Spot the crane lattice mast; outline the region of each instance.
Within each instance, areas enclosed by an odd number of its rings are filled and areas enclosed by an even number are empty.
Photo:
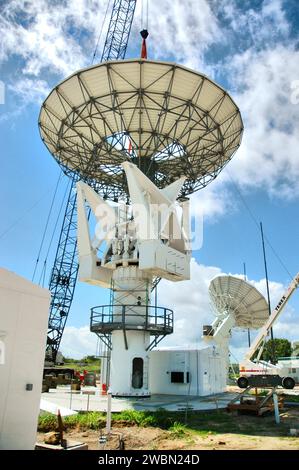
[[[49,289],[51,293],[51,299],[47,340],[46,359],[55,363],[60,344],[74,295],[78,272],[77,247],[77,222],[76,193],[75,188],[76,182],[80,179],[78,175],[73,176],[67,202],[53,267],[50,276]],[[137,0],[114,0],[108,29],[103,51],[101,61],[116,60],[121,60],[125,58],[128,43]]]

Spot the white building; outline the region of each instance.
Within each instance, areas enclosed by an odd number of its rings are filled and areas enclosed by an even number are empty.
[[[227,383],[227,357],[217,345],[212,345],[201,349],[179,348],[169,348],[155,349],[148,352],[147,363],[149,368],[148,373],[148,384],[151,394],[174,395],[206,396],[225,392]],[[108,357],[103,355],[101,365],[101,382],[104,386],[105,390],[109,388],[109,361]],[[124,363],[123,367],[129,368],[133,360],[133,356]],[[133,385],[127,396],[135,396],[135,391]],[[141,358],[135,357],[135,360],[141,360]]]
[[[37,426],[40,403],[41,390],[49,311],[50,295],[49,291],[36,285],[14,273],[1,268],[0,273],[0,449],[23,449],[27,450],[34,449],[36,438]]]
[[[224,392],[226,388],[227,371],[226,366],[226,360],[216,347],[207,347],[202,349],[168,349],[154,350],[150,352],[149,382],[151,391],[154,394],[186,395],[197,396],[206,396],[211,394]]]

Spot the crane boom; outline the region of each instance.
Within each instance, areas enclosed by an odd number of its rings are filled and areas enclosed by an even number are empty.
[[[293,389],[298,379],[296,376],[296,369],[286,367],[280,364],[272,364],[271,362],[259,361],[263,350],[263,346],[272,326],[282,312],[288,301],[299,285],[299,272],[293,279],[284,295],[283,295],[275,308],[255,339],[248,351],[243,360],[239,365],[240,373],[237,383],[240,388],[245,389],[248,387],[263,388],[274,388],[278,386],[281,386],[286,389]],[[254,353],[259,349],[258,355],[256,360],[252,360]]]
[[[272,312],[268,320],[263,327],[253,342],[251,346],[245,356],[245,360],[250,360],[259,347],[268,335],[270,330],[274,323],[282,312],[287,303],[294,292],[299,285],[299,272],[294,278],[288,288],[284,295],[283,295],[275,308]]]
[[[112,60],[124,59],[125,57],[133,20],[137,0],[114,0],[108,29],[105,42],[101,59],[101,62]]]
[[[64,216],[54,263],[50,277],[49,288],[51,295],[46,352],[46,360],[55,363],[60,344],[72,302],[74,294],[78,272],[77,247],[77,238],[76,234],[77,228],[76,193],[75,189],[78,178],[74,175],[72,180]],[[114,0],[112,8],[111,16],[101,61],[124,59],[126,53],[137,0]]]

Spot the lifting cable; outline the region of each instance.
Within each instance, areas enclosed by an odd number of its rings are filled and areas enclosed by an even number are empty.
[[[46,268],[46,260],[43,265],[43,266],[40,277],[38,283],[40,286],[44,287],[45,280]]]
[[[107,5],[104,17],[100,31],[96,44],[96,45],[93,56],[91,65],[93,65],[97,52],[99,44],[103,31],[104,25],[106,21],[107,15],[109,8],[110,4],[110,0],[108,0],[107,3]]]
[[[229,172],[227,170],[227,173],[235,190],[239,196],[243,204],[254,223],[260,232],[260,224],[247,203],[239,188],[237,184],[234,180]],[[292,281],[293,277],[280,257],[276,251],[266,235],[264,235],[265,240],[280,264],[287,274]]]
[[[149,8],[149,4],[148,0],[141,0],[141,30],[144,29],[148,29]]]
[[[148,31],[148,19],[149,11],[148,0],[142,1],[141,4],[141,29],[140,33],[142,38],[141,55],[142,60],[143,59],[147,59],[147,51],[146,40],[149,34]],[[144,12],[145,9],[145,14]]]
[[[49,244],[45,259],[45,261],[47,260],[51,247],[53,240],[58,224],[61,213],[66,199],[66,197],[69,191],[72,180],[70,177],[69,180],[66,186],[65,192],[63,196],[61,204],[59,210],[58,214],[54,227],[51,238]]]
[[[23,211],[22,215],[15,220],[9,227],[2,232],[0,234],[0,240],[4,238],[12,229],[19,225],[20,222],[24,219],[26,215],[32,211],[47,195],[48,197],[49,192],[52,190],[53,186],[51,186],[51,188],[46,191],[43,195],[44,196],[39,197],[34,204],[24,211]]]
[[[63,171],[60,171],[59,175],[54,192],[52,199],[45,226],[42,237],[37,257],[33,274],[32,279],[33,283],[34,279],[39,262],[40,256],[43,246],[47,231],[54,204],[59,185],[60,182],[63,175]]]
[[[52,233],[48,247],[44,261],[42,271],[39,280],[38,284],[43,286],[44,287],[45,278],[48,258],[52,244],[57,228],[61,213],[65,203],[67,195],[69,191],[71,182],[72,181],[70,178],[66,186],[66,187],[61,203],[56,220]]]

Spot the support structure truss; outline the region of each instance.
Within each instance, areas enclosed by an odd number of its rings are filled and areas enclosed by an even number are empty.
[[[46,359],[55,363],[60,344],[69,313],[73,298],[78,274],[77,243],[77,223],[76,196],[75,185],[79,178],[76,174],[71,174],[72,181],[67,202],[57,249],[49,284],[49,289],[51,293],[51,301],[49,315],[48,331],[46,353]],[[101,61],[124,59],[126,52],[136,5],[136,0],[114,0],[111,16]],[[94,189],[97,190],[97,186],[93,184]]]

